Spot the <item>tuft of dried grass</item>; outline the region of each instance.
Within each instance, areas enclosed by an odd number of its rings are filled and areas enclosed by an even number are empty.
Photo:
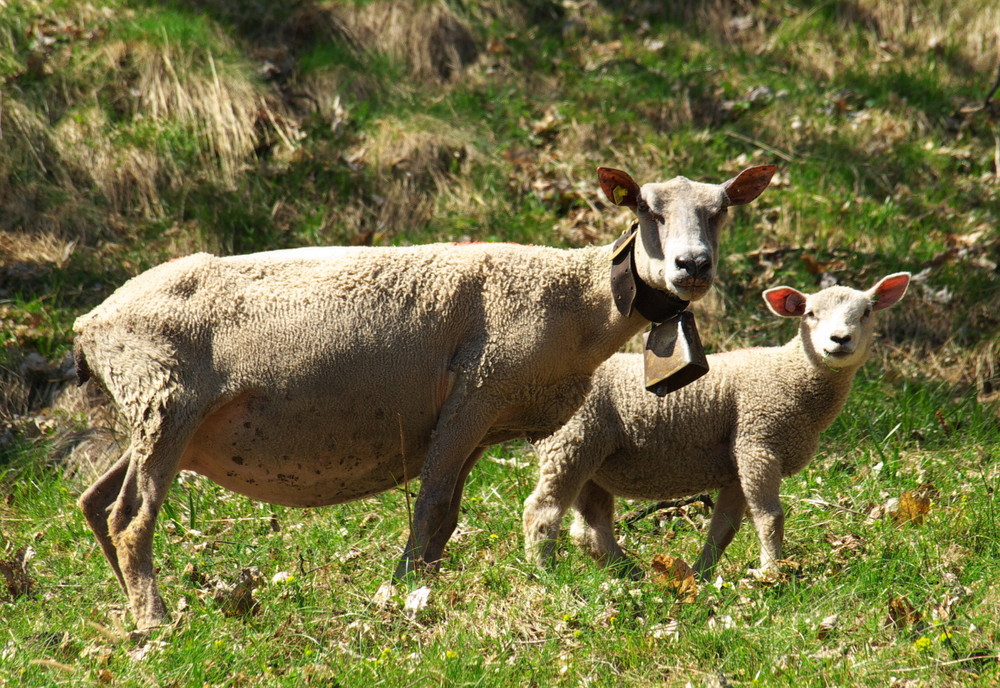
[[[105,46],[103,58],[110,68],[118,70],[124,78],[110,85],[118,91],[112,98],[134,122],[145,120],[160,124],[162,128],[176,127],[196,141],[199,161],[215,180],[228,187],[233,185],[257,147],[262,127],[273,130],[280,142],[291,146],[294,138],[284,118],[276,112],[263,87],[238,69],[217,61],[210,51],[179,50],[167,42],[120,41]],[[148,161],[133,156],[133,169],[158,172],[175,185],[180,181],[180,166],[163,166],[158,170],[149,168]]]
[[[417,0],[389,0],[352,6],[343,10],[343,24],[365,49],[386,55],[408,67],[412,76],[421,81],[448,82],[479,56],[479,49],[471,30],[444,2],[429,2]]]
[[[428,222],[441,204],[465,206],[472,195],[466,188],[470,163],[482,157],[473,143],[475,139],[472,133],[432,117],[420,115],[410,118],[387,117],[378,122],[361,148],[351,156],[355,163],[367,165],[381,185],[376,190],[373,207],[366,207],[358,201],[349,201],[346,208],[338,213],[341,220],[356,223],[361,235],[354,243],[376,243],[382,236],[416,228]]]
[[[88,185],[86,172],[64,156],[57,140],[53,138],[45,118],[23,103],[0,92],[0,122],[3,126],[0,139],[0,230],[20,233],[89,236],[97,223],[96,215],[87,198]],[[54,193],[59,193],[59,202],[55,202]]]

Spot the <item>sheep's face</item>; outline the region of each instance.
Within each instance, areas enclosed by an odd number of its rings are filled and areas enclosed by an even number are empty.
[[[713,283],[717,260],[720,234],[727,218],[726,198],[721,186],[694,182],[682,177],[677,177],[667,182],[647,184],[642,187],[636,210],[639,226],[636,248],[636,268],[640,278],[657,289],[671,292],[685,300],[695,300],[704,296]]]
[[[834,369],[855,368],[863,363],[867,356],[874,333],[874,312],[894,305],[905,293],[910,277],[909,273],[896,273],[883,278],[869,291],[861,291],[839,286],[830,287],[812,295],[804,294],[790,287],[777,287],[764,292],[764,298],[772,312],[785,317],[801,317],[800,335],[804,348],[811,359]]]
[[[645,282],[658,290],[672,293],[683,300],[695,300],[704,296],[713,283],[718,256],[719,238],[729,206],[749,203],[766,188],[776,168],[772,165],[749,168],[724,184],[712,184],[697,182],[679,176],[666,182],[646,184],[640,188],[626,172],[601,167],[598,171],[599,181],[607,196],[616,204],[630,207],[638,217],[639,231],[635,249],[635,259],[638,276]]]

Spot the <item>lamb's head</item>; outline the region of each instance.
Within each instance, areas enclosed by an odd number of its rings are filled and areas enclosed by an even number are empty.
[[[722,184],[701,183],[679,176],[666,182],[645,184],[641,188],[626,172],[610,168],[598,168],[598,178],[602,189],[613,203],[631,208],[638,218],[639,230],[635,248],[636,271],[642,280],[658,290],[672,293],[681,299],[690,301],[703,297],[712,285],[718,257],[719,236],[726,219],[728,206],[751,203],[767,187],[776,169],[773,164],[746,168],[737,176]]]
[[[898,302],[906,292],[910,278],[910,273],[902,272],[885,276],[869,290],[862,291],[840,286],[832,286],[811,295],[805,294],[791,287],[781,286],[766,290],[763,295],[770,310],[781,317],[801,317],[799,334],[805,351],[813,362],[835,369],[853,369],[861,365],[866,358],[873,338],[874,326],[873,313],[891,306]]]

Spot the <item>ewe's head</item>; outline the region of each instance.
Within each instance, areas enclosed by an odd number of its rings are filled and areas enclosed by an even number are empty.
[[[625,172],[610,168],[599,168],[598,177],[602,188],[612,203],[629,207],[635,212],[639,222],[639,233],[635,248],[635,258],[638,275],[644,282],[661,291],[671,292],[683,300],[695,300],[704,296],[712,285],[718,256],[719,235],[726,219],[728,207],[752,202],[767,187],[776,168],[773,164],[748,168],[732,179],[722,184],[701,183],[679,176],[666,182],[645,184],[642,188]]]
[[[804,348],[813,361],[834,369],[855,368],[863,363],[867,356],[873,336],[874,324],[873,313],[891,306],[898,302],[906,292],[910,277],[910,273],[902,272],[883,277],[872,289],[862,291],[840,286],[833,286],[812,295],[804,294],[790,287],[780,286],[767,290],[762,294],[771,312],[784,317],[801,317],[800,334]]]

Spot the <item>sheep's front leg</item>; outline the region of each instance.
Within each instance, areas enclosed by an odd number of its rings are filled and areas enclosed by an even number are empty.
[[[432,537],[424,553],[424,559],[427,564],[436,564],[441,560],[445,546],[454,532],[458,524],[462,494],[467,477],[484,452],[486,448],[479,448],[467,459],[456,482],[447,516],[444,523]]]
[[[735,482],[719,490],[709,529],[707,540],[694,567],[699,576],[703,578],[711,571],[740,528],[746,509],[746,500],[739,482]]]
[[[406,548],[394,574],[397,579],[402,579],[417,569],[417,564],[424,562],[433,538],[449,521],[449,514],[453,512],[457,515],[461,500],[460,485],[479,457],[478,448],[493,420],[493,415],[466,400],[465,407],[453,394],[442,411],[421,474],[421,487],[414,507],[412,529]],[[429,553],[439,555],[448,539],[444,537],[435,542],[436,553],[433,549]]]

